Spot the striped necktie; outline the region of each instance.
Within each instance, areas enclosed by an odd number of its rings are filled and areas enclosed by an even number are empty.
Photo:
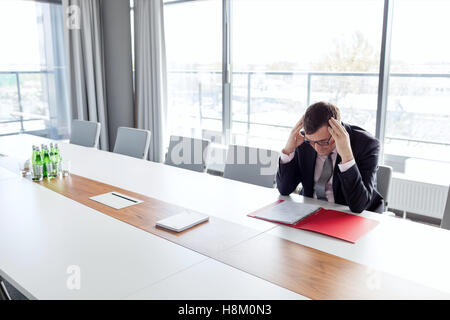
[[[323,168],[321,175],[316,183],[314,187],[316,193],[317,199],[328,201],[327,196],[326,198],[325,188],[327,183],[330,179],[332,177],[333,171],[331,153],[330,153],[326,159],[324,163]]]

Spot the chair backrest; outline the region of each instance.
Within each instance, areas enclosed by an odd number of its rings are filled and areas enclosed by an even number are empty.
[[[148,154],[150,142],[151,132],[147,130],[138,129],[125,127],[119,127],[117,133],[116,139],[113,152],[141,159],[146,159]]]
[[[230,145],[228,149],[227,158],[224,171],[224,178],[235,180],[248,183],[271,188],[275,187],[275,175],[277,171],[279,154],[278,152],[270,150],[246,147],[242,146]]]
[[[392,177],[392,167],[388,166],[384,166],[380,165],[378,168],[377,173],[377,189],[384,199],[385,203],[385,207],[387,207],[389,199],[389,193]]]
[[[88,121],[78,120],[73,120],[71,126],[71,132],[70,143],[82,146],[89,147],[97,148],[98,146],[99,139],[101,126],[100,123]]]
[[[448,197],[447,195],[446,205],[444,211],[443,217],[441,223],[441,228],[443,228],[449,230],[450,230],[450,187],[449,185]]]
[[[186,137],[175,136],[171,136],[168,151],[166,155],[165,163],[169,165],[178,167],[194,171],[200,172],[204,172],[206,168],[206,159],[207,149],[210,143],[208,140],[197,139]]]

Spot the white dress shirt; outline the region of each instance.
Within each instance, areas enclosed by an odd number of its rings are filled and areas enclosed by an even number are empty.
[[[321,156],[317,154],[315,165],[314,178],[314,183],[317,183],[321,175],[323,168],[324,163],[328,156],[329,155]],[[333,179],[333,175],[325,186],[325,192],[328,202],[334,202],[334,195],[332,185]],[[295,152],[290,153],[292,154],[287,155],[282,152],[280,154],[280,163],[284,164],[288,163],[294,158]],[[342,163],[338,164],[340,172],[345,172],[355,164],[355,160],[353,159],[343,164]],[[332,164],[334,170],[337,156],[337,152],[336,148],[331,152]],[[315,191],[313,197],[317,198]]]

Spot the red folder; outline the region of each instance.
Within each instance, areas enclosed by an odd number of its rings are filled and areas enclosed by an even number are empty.
[[[279,222],[275,222],[298,229],[307,230],[323,234],[350,242],[355,243],[363,236],[375,227],[379,222],[375,220],[339,211],[320,208],[319,210],[296,223],[297,224],[288,224]],[[256,212],[278,204],[285,200],[280,200]],[[271,221],[255,216],[254,213],[248,214],[248,216],[268,221]]]

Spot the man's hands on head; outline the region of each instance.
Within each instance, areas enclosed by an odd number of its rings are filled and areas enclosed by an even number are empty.
[[[341,156],[343,164],[348,162],[354,159],[353,153],[351,148],[350,139],[348,133],[341,123],[334,118],[330,118],[328,122],[330,126],[328,130],[332,136],[336,144],[336,148],[339,155]],[[300,134],[300,130],[303,128],[304,114],[291,131],[287,142],[284,149],[281,151],[285,154],[288,155],[295,151],[295,149],[303,143],[305,138]]]
[[[288,155],[295,151],[295,149],[299,146],[304,142],[304,138],[300,133],[300,131],[303,127],[304,114],[299,121],[297,123],[293,129],[292,129],[285,147],[282,151],[284,154]]]
[[[329,121],[330,127],[327,128],[335,141],[336,145],[337,153],[341,156],[343,164],[354,159],[351,147],[350,140],[348,133],[341,123],[334,118],[330,118]]]

